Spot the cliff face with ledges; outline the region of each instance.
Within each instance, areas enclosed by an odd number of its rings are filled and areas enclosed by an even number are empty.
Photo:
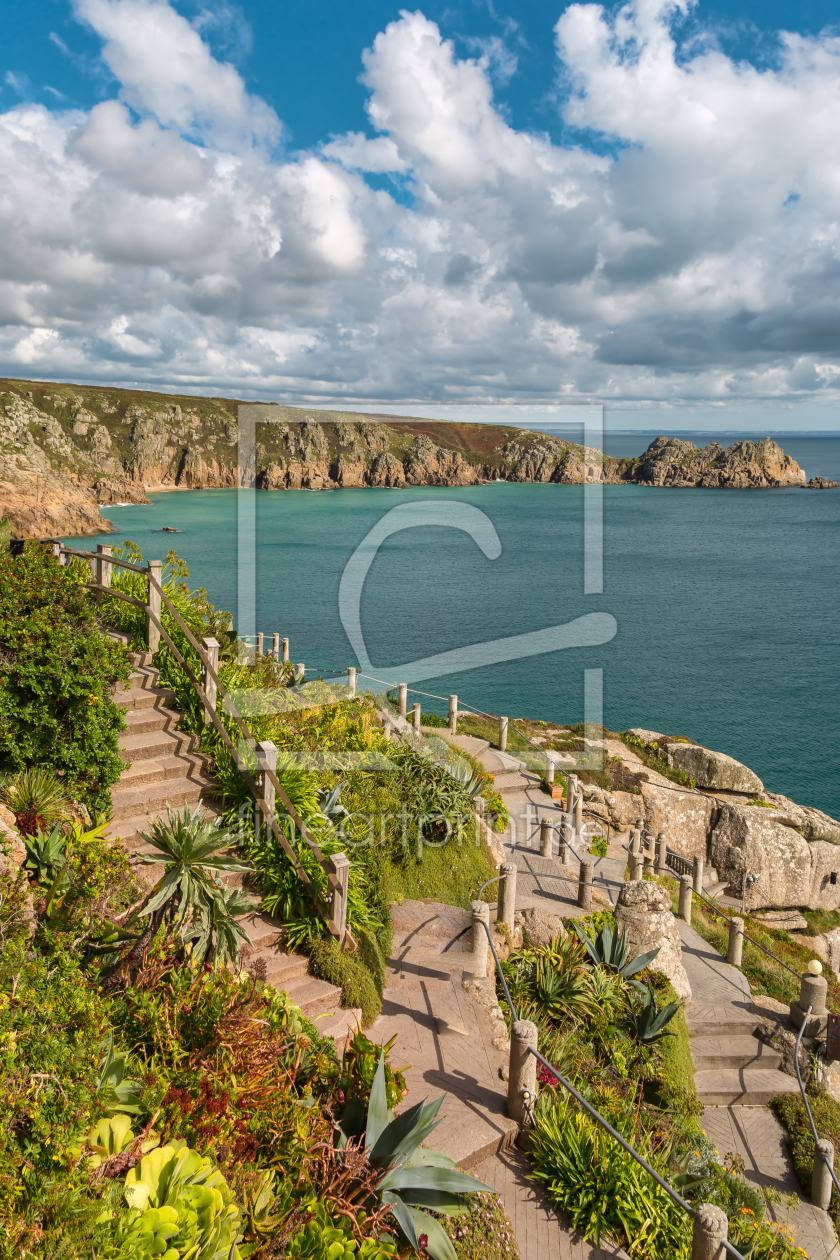
[[[109,525],[99,509],[115,503],[148,503],[147,491],[253,486],[265,490],[423,486],[466,486],[496,480],[569,484],[592,482],[736,488],[805,485],[805,473],[770,439],[723,448],[716,444],[700,449],[687,442],[660,436],[639,459],[615,459],[558,437],[507,426],[470,424],[278,406],[276,422],[256,424],[256,447],[246,468],[238,470],[238,401],[142,393],[118,389],[0,380],[0,517],[6,516],[16,537],[42,537],[107,532]]]

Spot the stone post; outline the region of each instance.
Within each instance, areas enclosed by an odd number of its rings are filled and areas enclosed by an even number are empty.
[[[633,828],[630,833],[630,844],[629,849],[631,856],[640,853],[641,835],[638,829]]]
[[[208,702],[204,709],[204,723],[208,725],[212,720],[211,714],[216,712],[217,692],[217,685],[215,679],[210,676],[203,664],[201,674],[201,679]],[[205,637],[201,642],[211,669],[217,674],[219,662],[219,643],[214,637]]]
[[[694,892],[700,894],[703,890],[704,866],[704,857],[699,855],[695,855],[693,861],[693,884]]]
[[[505,923],[512,931],[514,926],[514,920],[516,901],[517,868],[514,862],[506,862],[501,864],[500,873],[502,877],[499,884],[499,896],[497,914],[497,922]]]
[[[567,856],[566,849],[566,828],[568,824],[562,820],[558,829],[558,851],[557,858],[560,866],[565,866]]]
[[[327,873],[332,885],[331,906],[331,928],[339,943],[343,943],[346,932],[350,861],[343,852],[339,852],[328,859],[328,866]]]
[[[449,698],[449,733],[453,735],[457,734],[457,718],[458,714],[457,695],[452,694]]]
[[[834,1167],[834,1157],[835,1153],[833,1144],[828,1139],[819,1139],[816,1144],[811,1183],[811,1198],[814,1205],[827,1212],[829,1207],[833,1185],[829,1169]]]
[[[499,719],[498,742],[499,751],[506,752],[508,729],[508,718],[502,715]]]
[[[305,679],[305,665],[302,661],[295,665],[295,685],[302,685]]]
[[[578,783],[577,776],[573,774],[567,774],[567,814],[572,815],[574,811],[574,806],[578,791]]]
[[[549,786],[553,784],[555,780],[555,762],[547,753],[546,758],[545,781]]]
[[[471,902],[472,916],[472,975],[476,978],[482,978],[487,976],[488,937],[482,924],[489,926],[490,907],[488,903],[481,901]]]
[[[347,667],[347,682],[348,698],[352,698],[355,697],[356,691],[356,667]]]
[[[593,872],[594,868],[593,863],[584,861],[580,865],[579,881],[577,903],[579,907],[590,912],[592,905],[592,890]]]
[[[641,880],[643,876],[643,859],[641,854],[637,853],[631,855],[630,864],[630,881],[636,881]]]
[[[284,663],[288,663],[290,659],[289,652],[289,638],[285,636],[282,640],[282,660]]]
[[[643,831],[641,834],[641,849],[645,870],[654,870],[655,856],[653,838]]]
[[[383,720],[382,731],[385,739],[390,741],[392,733],[392,724],[390,718],[386,716]]]
[[[257,767],[257,787],[260,798],[265,804],[267,813],[259,809],[255,819],[255,830],[258,834],[262,832],[261,820],[265,820],[264,824],[267,835],[269,830],[268,819],[274,817],[276,792],[274,784],[265,772],[267,768],[276,773],[277,748],[272,741],[261,741],[256,745]]]
[[[272,640],[272,656],[275,661],[280,661],[280,637],[279,633],[273,633]]]
[[[536,1086],[537,1060],[531,1049],[536,1050],[538,1046],[538,1030],[536,1024],[530,1021],[520,1020],[513,1024],[510,1043],[507,1110],[509,1117],[521,1124],[526,1120],[536,1100]]]
[[[725,1213],[721,1208],[708,1204],[703,1204],[698,1209],[693,1224],[691,1260],[726,1260],[726,1251],[722,1243],[728,1240],[728,1221]]]
[[[667,873],[667,840],[664,832],[660,832],[656,839],[656,873],[660,876]]]
[[[155,560],[148,562],[147,598],[148,610],[146,617],[146,636],[149,653],[154,653],[158,651],[160,644],[160,635],[159,624],[161,616],[161,587],[163,562]]]
[[[264,655],[264,632],[258,632],[256,638],[256,655],[260,657]]]
[[[399,714],[402,718],[406,718],[407,712],[407,684],[401,683],[399,686]]]
[[[95,579],[98,585],[107,588],[111,587],[112,567],[109,558],[113,552],[111,546],[98,544],[96,549],[97,553]],[[104,598],[104,591],[100,590],[97,594],[97,603],[101,603]]]
[[[413,704],[413,714],[412,723],[414,732],[419,735],[421,730],[421,704],[417,702]]]
[[[550,822],[546,817],[540,820],[539,851],[541,857],[552,857],[552,843]]]
[[[800,995],[798,1000],[790,1003],[790,1018],[798,1029],[804,1022],[809,1006],[811,1009],[811,1015],[804,1035],[811,1036],[824,1035],[827,1027],[827,1008],[826,1001],[828,985],[821,973],[822,965],[814,958],[808,965],[808,969],[801,979]]]
[[[582,844],[583,834],[583,796],[581,790],[576,790],[574,809],[574,820],[573,824],[574,828],[575,836],[578,842]]]
[[[729,922],[728,937],[727,962],[735,966],[742,966],[744,920],[739,917],[733,917]]]
[[[680,878],[679,903],[679,917],[690,924],[692,915],[692,903],[693,887],[691,877],[685,875]]]

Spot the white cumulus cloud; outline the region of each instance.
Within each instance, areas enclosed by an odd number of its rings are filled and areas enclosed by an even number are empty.
[[[361,53],[372,135],[330,136],[315,152],[283,153],[281,121],[245,84],[235,68],[213,57],[200,31],[163,0],[75,0],[75,12],[101,37],[103,60],[116,81],[110,97],[85,113],[22,103],[0,115],[0,371],[48,377],[121,380],[267,396],[537,401],[578,397],[731,399],[833,395],[840,383],[840,39],[783,35],[775,67],[730,60],[710,39],[688,48],[676,45],[668,0],[633,0],[616,14],[596,4],[570,5],[556,24],[557,71],[569,88],[563,115],[579,140],[564,146],[512,126],[494,101],[493,76],[515,70],[503,46],[476,45],[478,56],[462,58],[422,12],[404,12]],[[364,174],[394,176],[400,194],[370,187]]]

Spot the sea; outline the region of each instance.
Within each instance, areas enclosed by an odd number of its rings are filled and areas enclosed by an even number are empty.
[[[256,613],[250,628],[289,637],[292,659],[305,663],[308,676],[336,676],[353,664],[381,682],[397,683],[407,675],[424,709],[446,714],[449,694],[482,711],[566,723],[582,721],[585,689],[601,676],[604,723],[613,731],[636,727],[690,738],[744,762],[774,791],[840,816],[840,490],[712,490],[609,486],[603,488],[603,569],[585,561],[584,487],[497,483],[477,487],[264,492],[222,490],[152,493],[152,505],[108,507],[117,534],[66,540],[83,548],[130,539],[152,560],[175,548],[215,605],[237,611],[238,508],[255,509],[253,561]],[[771,435],[808,473],[840,481],[840,435]],[[656,434],[608,433],[608,454],[639,454]],[[699,445],[757,435],[679,433]],[[589,628],[589,635],[561,629],[570,621]]]

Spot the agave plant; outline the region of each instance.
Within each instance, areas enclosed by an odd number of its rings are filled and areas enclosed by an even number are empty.
[[[585,949],[593,966],[602,966],[614,972],[624,980],[628,980],[646,967],[659,954],[659,948],[636,956],[628,962],[629,948],[625,932],[616,933],[609,923],[605,924],[598,936],[593,941],[577,922],[573,922],[575,930]],[[634,987],[642,988],[637,981]]]
[[[339,802],[340,794],[344,785],[344,780],[331,790],[326,789],[318,792],[319,811],[326,820],[332,823],[338,818],[343,817],[350,818],[350,814],[346,807]]]
[[[659,1009],[652,985],[649,982],[644,991],[641,1010],[635,1020],[635,1031],[637,1040],[644,1045],[654,1045],[665,1037],[675,1035],[665,1030],[680,1008],[679,1002],[670,1002],[663,1008]]]
[[[65,865],[67,838],[60,825],[56,825],[50,832],[37,831],[33,834],[22,833],[26,852],[25,869],[35,876],[38,883],[51,884]]]
[[[30,836],[49,829],[58,823],[68,819],[70,806],[62,781],[53,771],[44,767],[34,767],[14,775],[0,786],[0,802],[10,809],[15,816],[17,827],[22,836]]]
[[[238,919],[256,909],[257,904],[239,889],[220,888],[211,891],[207,904],[194,911],[192,924],[183,938],[192,945],[192,956],[195,962],[200,963],[208,956],[212,957],[217,966],[238,966],[241,955],[242,945],[250,942],[247,933]]]
[[[490,1187],[458,1169],[454,1161],[444,1153],[422,1147],[439,1123],[437,1116],[445,1095],[431,1103],[418,1103],[395,1118],[387,1106],[384,1051],[381,1051],[366,1113],[363,1100],[357,1095],[348,1102],[338,1126],[340,1133],[336,1159],[355,1171],[348,1198],[353,1196],[355,1185],[364,1200],[357,1205],[366,1210],[388,1206],[406,1241],[417,1251],[425,1252],[434,1260],[456,1260],[455,1250],[441,1223],[423,1208],[450,1216],[462,1214],[468,1210],[463,1201],[463,1194],[479,1191],[492,1192]],[[358,1156],[362,1152],[365,1157],[362,1166],[358,1166]]]

